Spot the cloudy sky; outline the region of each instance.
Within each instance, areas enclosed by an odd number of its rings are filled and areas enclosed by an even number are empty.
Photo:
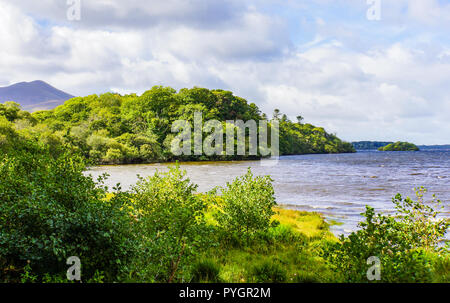
[[[381,0],[380,20],[369,20],[366,13],[371,7],[366,0],[164,0],[81,0],[80,21],[68,20],[67,14],[73,0],[0,0],[0,86],[40,79],[74,95],[85,95],[110,91],[122,93],[135,92],[139,94],[155,85],[171,86],[177,89],[196,86],[226,89],[259,105],[263,111],[270,114],[275,107],[294,119],[299,113],[309,122],[322,126],[346,140],[406,140],[421,144],[450,144],[450,0]]]

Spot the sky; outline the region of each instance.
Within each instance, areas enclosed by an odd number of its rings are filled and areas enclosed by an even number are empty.
[[[276,107],[293,119],[301,114],[306,122],[318,125],[348,141],[370,140],[391,141],[409,141],[419,144],[450,144],[450,0],[436,0],[214,0],[39,0],[0,0],[0,87],[23,81],[43,80],[71,94],[79,96],[109,92],[141,94],[155,85],[170,86],[177,89],[196,86],[229,90],[257,105],[269,116]]]

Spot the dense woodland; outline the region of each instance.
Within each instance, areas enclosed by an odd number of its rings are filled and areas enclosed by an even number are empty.
[[[356,150],[376,150],[381,147],[383,147],[389,144],[394,143],[392,142],[388,142],[370,141],[360,141],[356,142],[352,142],[352,144]]]
[[[17,103],[8,102],[0,106],[0,117],[4,116],[17,131],[26,132],[30,136],[34,136],[44,144],[49,144],[57,149],[61,146],[69,147],[97,164],[144,163],[180,160],[237,160],[251,158],[250,156],[227,156],[223,155],[209,156],[174,156],[170,150],[170,144],[175,135],[171,130],[173,122],[177,120],[186,120],[192,122],[195,112],[202,112],[204,121],[214,119],[221,121],[225,125],[225,120],[256,120],[269,120],[254,103],[250,103],[229,91],[198,88],[176,90],[169,87],[156,86],[140,96],[133,94],[123,96],[111,93],[73,98],[53,110],[30,113],[21,110]],[[280,154],[285,155],[312,153],[331,153],[354,152],[353,146],[328,133],[323,128],[302,122],[303,118],[299,115],[296,122],[291,121],[276,109],[271,119],[277,119],[280,123]]]

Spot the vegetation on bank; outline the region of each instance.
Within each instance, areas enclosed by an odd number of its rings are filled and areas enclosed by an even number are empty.
[[[123,96],[111,93],[74,98],[52,110],[29,113],[21,110],[17,103],[9,102],[0,105],[0,114],[17,130],[37,137],[39,141],[57,148],[64,146],[81,154],[96,164],[143,163],[182,160],[236,160],[252,158],[249,154],[229,156],[224,155],[202,156],[176,156],[171,153],[171,143],[175,135],[170,131],[175,120],[184,120],[193,122],[195,112],[202,112],[204,121],[215,119],[221,122],[225,128],[227,120],[259,121],[267,120],[270,128],[273,118],[280,122],[280,153],[285,155],[311,153],[331,153],[354,152],[352,145],[342,141],[334,135],[328,133],[322,128],[304,122],[300,115],[295,123],[275,109],[272,119],[261,113],[257,106],[228,91],[218,90],[210,90],[203,88],[182,89],[178,92],[170,87],[156,86],[140,96],[133,94]],[[210,134],[203,133],[204,138]]]
[[[396,214],[390,215],[378,213],[371,207],[367,206],[364,214],[365,220],[359,224],[360,229],[346,237],[341,236],[340,241],[328,248],[325,253],[325,258],[329,260],[337,271],[342,273],[345,281],[352,282],[364,282],[368,279],[363,269],[367,268],[367,259],[372,255],[380,260],[381,282],[450,282],[450,258],[449,243],[441,243],[450,225],[450,220],[446,218],[438,219],[440,213],[439,209],[443,209],[441,203],[433,194],[431,202],[424,199],[427,190],[419,187],[416,191],[416,200],[397,194],[392,200],[395,206]]]
[[[352,142],[352,144],[356,150],[376,150],[389,144],[393,143],[394,142],[390,142],[372,141],[360,141],[356,142]]]
[[[320,215],[277,208],[270,177],[253,176],[251,171],[224,187],[208,193],[199,194],[196,187],[177,166],[139,181],[130,191],[123,191],[119,185],[111,189],[103,185],[105,175],[96,180],[84,175],[86,160],[63,149],[55,150],[34,137],[18,132],[4,120],[0,122],[0,227],[0,282],[66,282],[67,257],[78,256],[81,260],[82,282],[367,282],[367,258],[377,256],[381,262],[381,282],[450,282],[450,260],[448,248],[437,244],[449,227],[448,220],[438,219],[438,213],[424,200],[423,191],[419,191],[417,202],[399,195],[394,198],[398,213],[394,215],[377,214],[369,207],[365,213],[366,221],[361,224],[359,230],[338,240],[330,233],[328,225]]]
[[[378,149],[380,151],[418,151],[420,150],[415,144],[407,142],[394,142],[396,143],[392,143]]]

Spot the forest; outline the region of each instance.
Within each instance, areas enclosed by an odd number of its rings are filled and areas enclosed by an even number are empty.
[[[210,156],[200,155],[176,156],[171,153],[170,145],[175,135],[171,130],[173,122],[179,120],[193,121],[194,113],[201,112],[204,120],[216,119],[224,124],[228,120],[258,121],[267,120],[270,126],[270,120],[277,119],[279,123],[279,146],[281,155],[288,155],[314,153],[335,153],[356,152],[352,145],[341,140],[335,135],[327,133],[324,128],[315,126],[308,123],[303,123],[303,117],[299,116],[295,122],[289,120],[287,116],[276,109],[270,119],[255,105],[229,91],[198,88],[176,90],[170,87],[155,86],[140,96],[135,94],[123,95],[109,93],[72,98],[53,110],[41,111],[31,113],[21,110],[20,105],[13,102],[0,103],[0,116],[4,116],[19,131],[35,137],[43,144],[48,144],[56,150],[62,147],[69,148],[79,153],[96,164],[117,164],[162,162],[179,160],[184,161],[207,160],[239,160],[256,158],[249,155],[218,155]]]

